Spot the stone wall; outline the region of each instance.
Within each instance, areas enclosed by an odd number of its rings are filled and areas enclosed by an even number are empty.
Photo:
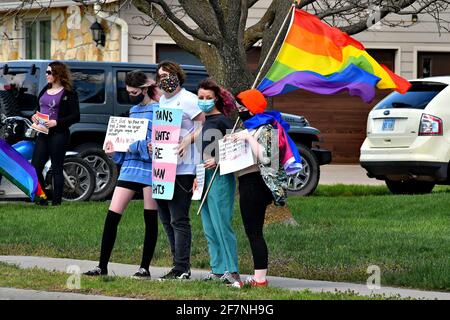
[[[0,27],[0,61],[14,60],[19,59],[20,53],[19,55],[21,42],[20,37],[19,28],[16,28],[16,24],[15,19],[11,18],[5,21]]]
[[[49,10],[49,14],[51,21],[51,60],[58,60],[104,61],[111,61],[115,62],[120,61],[121,31],[119,26],[111,22],[98,18],[97,20],[102,26],[105,32],[106,37],[105,46],[97,46],[93,40],[90,27],[96,19],[92,7],[75,7],[55,8]],[[5,35],[2,38],[0,33],[0,61],[20,59],[25,59],[24,54],[24,39],[11,40],[7,40]],[[9,38],[20,38],[22,23],[19,23],[20,28],[14,28],[14,20],[9,18],[3,26],[3,31],[7,34]]]

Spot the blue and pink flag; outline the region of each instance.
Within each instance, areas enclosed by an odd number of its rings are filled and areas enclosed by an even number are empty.
[[[32,201],[36,201],[40,199],[46,199],[46,196],[41,187],[38,181],[35,169],[25,158],[8,144],[4,140],[0,139],[0,173],[9,180],[27,195]]]

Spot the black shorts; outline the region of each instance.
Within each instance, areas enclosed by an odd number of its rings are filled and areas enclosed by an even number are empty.
[[[136,192],[142,192],[143,189],[147,187],[151,187],[151,186],[140,183],[128,181],[118,180],[116,186],[116,187],[120,187],[135,191]]]

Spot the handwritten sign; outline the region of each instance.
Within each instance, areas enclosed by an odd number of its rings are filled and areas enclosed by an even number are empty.
[[[248,142],[242,140],[236,141],[220,139],[219,142],[219,155],[220,171],[220,175],[228,174],[229,173],[238,171],[248,167],[256,163],[250,146]]]
[[[141,140],[146,140],[147,133],[148,127],[148,119],[141,119],[122,117],[110,117],[108,124],[108,127],[103,147],[104,150],[106,150],[106,143],[112,143],[114,151],[121,152],[127,152],[130,145],[135,142]]]
[[[183,109],[167,108],[160,108],[156,109],[153,115],[152,138],[152,190],[154,199],[170,200],[173,198],[178,158],[176,151],[179,141],[183,113]]]
[[[205,181],[205,168],[203,162],[202,164],[198,164],[196,167],[196,174],[197,184],[197,188],[193,193],[192,200],[201,200],[201,199],[203,192]]]

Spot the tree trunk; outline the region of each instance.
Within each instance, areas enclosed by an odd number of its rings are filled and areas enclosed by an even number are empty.
[[[249,89],[254,81],[254,77],[251,73],[247,65],[246,57],[242,57],[239,53],[237,45],[233,48],[228,44],[224,44],[218,48],[212,45],[201,43],[201,54],[200,59],[204,64],[209,75],[211,77],[219,84],[230,91],[235,94],[243,90]]]

